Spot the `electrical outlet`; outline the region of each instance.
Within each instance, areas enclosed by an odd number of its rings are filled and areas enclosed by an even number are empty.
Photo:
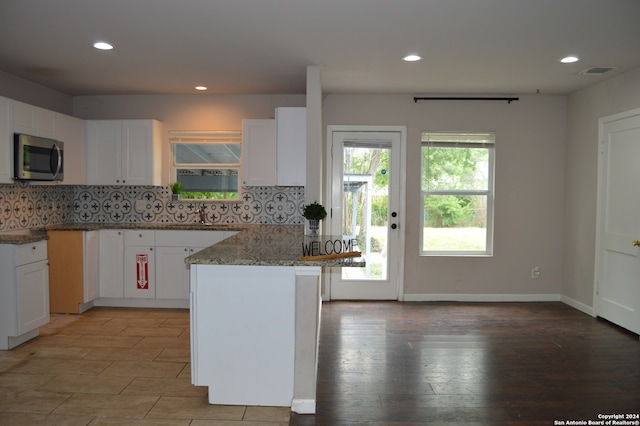
[[[540,268],[537,266],[535,266],[531,268],[531,278],[534,279],[538,279],[540,276],[540,272],[541,274]]]

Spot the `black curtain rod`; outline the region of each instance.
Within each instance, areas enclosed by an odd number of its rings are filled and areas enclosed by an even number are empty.
[[[481,100],[502,101],[506,101],[510,104],[513,101],[518,101],[520,97],[414,97],[413,99],[416,104],[420,100]]]

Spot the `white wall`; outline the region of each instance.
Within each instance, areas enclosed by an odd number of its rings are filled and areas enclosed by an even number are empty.
[[[327,95],[324,100],[323,117],[325,130],[327,125],[402,125],[408,127],[407,168],[407,197],[405,233],[405,295],[408,300],[447,298],[462,300],[546,300],[559,296],[562,287],[565,147],[567,105],[565,96],[521,96],[519,101],[511,103],[491,101],[422,101],[416,104],[410,95]],[[496,143],[494,255],[490,257],[427,257],[418,255],[420,216],[420,130],[483,131],[496,131]],[[540,266],[541,276],[536,280],[529,278],[532,266]]]
[[[67,115],[71,115],[72,107],[72,98],[65,94],[14,76],[0,71],[0,96],[6,97],[12,99],[22,102],[58,112]]]
[[[140,95],[118,96],[78,96],[73,98],[73,115],[83,119],[157,119],[163,123],[163,161],[165,173],[163,184],[167,184],[170,179],[170,154],[168,140],[168,132],[182,130],[242,130],[242,118],[275,118],[275,107],[288,106],[305,106],[305,95],[215,95],[197,94],[195,95]]]
[[[596,228],[598,123],[599,118],[640,107],[640,68],[571,94],[568,98],[567,144],[566,179],[566,190],[564,268],[562,292],[568,303],[576,305],[584,310],[593,307],[593,296]]]

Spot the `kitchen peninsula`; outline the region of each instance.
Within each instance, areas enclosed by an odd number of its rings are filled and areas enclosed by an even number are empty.
[[[364,267],[363,259],[344,259],[301,261],[303,246],[316,239],[305,237],[303,226],[282,226],[254,225],[185,259],[191,265],[190,282],[192,382],[196,385],[209,386],[209,403],[231,405],[289,406],[295,412],[302,414],[315,414],[315,398],[318,345],[321,305],[320,278],[322,267]]]

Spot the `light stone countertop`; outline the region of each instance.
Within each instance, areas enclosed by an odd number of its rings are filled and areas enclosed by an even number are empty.
[[[337,237],[323,236],[316,238],[309,237],[304,235],[304,227],[297,225],[251,225],[231,237],[226,239],[188,257],[184,260],[188,264],[233,265],[273,266],[315,266],[338,267],[365,267],[365,262],[363,258],[355,258],[303,261],[298,259],[303,254],[303,246],[313,243],[323,245],[325,241],[341,240],[342,236]]]
[[[46,231],[89,231],[109,229],[136,230],[187,230],[210,231],[240,231],[251,225],[228,224],[217,224],[205,225],[198,223],[186,223],[182,224],[170,223],[75,223],[71,224],[65,224],[49,225],[42,227],[31,228],[15,231],[0,232],[0,244],[25,244],[48,239]]]
[[[37,234],[0,234],[0,244],[17,244],[15,245],[27,244],[45,240],[49,237],[44,233],[39,233]]]
[[[212,231],[238,231],[235,235],[211,246],[186,258],[185,263],[192,264],[232,265],[350,267],[365,267],[365,258],[351,258],[305,261],[298,260],[300,256],[310,254],[304,252],[303,246],[309,247],[313,244],[322,251],[312,254],[331,254],[322,247],[328,241],[341,241],[343,236],[321,236],[317,238],[304,236],[304,225],[246,225],[242,224],[204,225],[197,223],[173,224],[153,223],[78,223],[74,224],[62,224],[30,229],[23,233],[0,233],[0,244],[25,244],[47,239],[46,230],[66,231],[87,231],[107,229],[187,230]]]
[[[232,224],[203,224],[191,222],[189,223],[77,223],[69,224],[49,225],[38,230],[46,231],[50,230],[63,231],[67,230],[70,231],[87,231],[109,229],[136,230],[188,230],[211,231],[239,231],[245,229],[245,227],[254,225]]]

